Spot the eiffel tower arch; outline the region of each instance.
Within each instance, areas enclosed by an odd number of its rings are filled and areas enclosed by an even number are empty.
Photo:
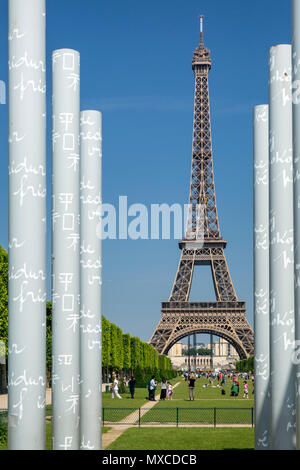
[[[202,18],[201,16],[200,43],[193,56],[192,66],[195,76],[193,143],[189,206],[185,236],[179,243],[181,254],[178,268],[169,301],[162,303],[161,318],[149,342],[160,353],[167,354],[171,347],[181,339],[191,334],[198,333],[212,334],[224,338],[234,347],[242,360],[254,354],[254,334],[246,318],[246,303],[238,300],[230,275],[224,251],[228,242],[221,237],[217,212],[214,179],[211,134],[210,104],[209,97],[208,76],[212,64],[209,50],[204,46],[203,37]],[[195,265],[210,265],[216,298],[216,302],[189,302],[189,298]]]

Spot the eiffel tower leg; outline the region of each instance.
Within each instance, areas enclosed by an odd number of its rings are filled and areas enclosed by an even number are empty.
[[[186,260],[181,257],[170,297],[170,301],[187,301],[189,297],[194,267],[194,259],[190,259]],[[162,351],[169,340],[173,330],[173,328],[165,328],[161,320],[155,330],[149,342],[151,344],[160,352]]]
[[[186,260],[181,257],[178,268],[175,280],[170,297],[169,301],[187,301],[189,297],[194,267],[194,259]]]
[[[224,301],[236,301],[237,297],[234,288],[230,275],[224,252],[222,249],[222,255],[215,259],[212,253],[211,258],[211,264],[213,276],[217,298],[217,300]]]
[[[160,354],[167,354],[170,348],[177,342],[190,334],[212,334],[224,338],[235,348],[241,359],[247,358],[254,354],[254,343],[253,332],[245,316],[245,302],[185,302],[177,301],[175,302],[166,302],[162,304],[162,316],[150,340],[150,344],[157,349]]]

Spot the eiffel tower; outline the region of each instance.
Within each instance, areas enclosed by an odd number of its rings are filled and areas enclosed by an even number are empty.
[[[167,354],[171,347],[181,339],[191,334],[213,334],[227,340],[235,349],[242,360],[254,354],[254,337],[253,332],[246,318],[246,303],[238,300],[230,275],[224,252],[227,242],[221,237],[217,212],[214,181],[211,134],[210,107],[208,81],[208,75],[212,64],[209,50],[204,46],[203,35],[203,17],[200,16],[200,43],[193,55],[192,66],[195,76],[194,115],[192,161],[189,206],[185,238],[179,242],[181,257],[169,301],[162,303],[162,313],[161,318],[149,342],[159,353]],[[216,298],[216,302],[189,302],[192,279],[195,265],[210,265],[212,274]]]

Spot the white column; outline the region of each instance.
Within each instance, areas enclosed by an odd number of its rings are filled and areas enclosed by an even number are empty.
[[[45,0],[9,0],[9,177],[9,349],[8,382],[9,405],[8,418],[8,447],[12,450],[43,450],[45,446],[46,344],[46,210],[46,74],[45,45]]]
[[[293,72],[292,77],[293,89],[293,160],[294,182],[294,261],[295,283],[295,341],[300,342],[300,247],[299,243],[300,233],[300,134],[300,53],[300,0],[292,0],[292,58]],[[296,427],[297,449],[300,450],[300,367],[296,360],[295,370],[296,368]]]
[[[102,393],[101,378],[102,361],[101,357],[102,351],[101,288],[101,282],[102,267],[100,219],[101,211],[102,133],[102,117],[100,112],[94,111],[82,111],[81,116],[81,190],[80,194],[81,234],[81,289],[80,352],[81,396],[81,449],[90,450],[101,450]]]
[[[271,429],[272,449],[295,449],[295,385],[293,359],[294,342],[295,338],[294,323],[294,269],[293,262],[294,258],[293,249],[293,179],[292,156],[292,111],[291,88],[291,45],[278,45],[270,48],[269,85],[269,161],[270,230],[269,234],[270,240],[270,365],[271,387]]]
[[[79,248],[80,242],[79,209],[80,171],[80,56],[78,52],[70,49],[61,49],[53,52],[53,163],[52,227],[53,232],[52,247],[52,296],[53,312],[52,316],[53,356],[52,376],[53,418],[52,426],[53,446],[54,450],[75,450],[79,448],[79,337],[80,295],[80,256]]]
[[[261,105],[254,108],[253,123],[254,177],[254,256],[254,315],[255,337],[255,356],[254,360],[255,368],[255,450],[270,450],[270,404],[269,387],[270,383],[269,330],[269,323],[270,319],[269,312],[269,112],[268,105]]]

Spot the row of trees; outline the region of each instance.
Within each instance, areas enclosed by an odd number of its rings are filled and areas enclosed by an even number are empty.
[[[236,370],[239,372],[247,372],[254,371],[254,357],[249,357],[251,358],[241,360],[236,362],[235,367],[236,365]]]
[[[102,364],[104,375],[107,373],[118,372],[128,375],[132,373],[135,375],[137,381],[147,381],[149,376],[155,374],[158,380],[163,377],[167,379],[172,378],[176,373],[173,369],[170,359],[163,355],[159,355],[157,351],[147,343],[142,342],[139,338],[124,334],[120,328],[114,324],[109,322],[106,318],[102,317]],[[8,348],[8,252],[0,246],[0,339],[5,345],[6,355]],[[46,356],[47,374],[50,380],[52,363],[52,303],[47,301],[46,345]],[[99,368],[101,366],[99,356]]]
[[[211,354],[211,349],[205,348],[195,348],[193,347],[189,349],[183,349],[182,351],[182,355],[188,356],[186,355],[195,356],[210,356]]]
[[[6,352],[8,347],[8,255],[7,251],[0,246],[0,340],[5,344]]]
[[[125,375],[134,374],[135,378],[138,382],[144,382],[149,380],[153,374],[159,380],[162,378],[171,379],[177,375],[176,371],[173,369],[171,361],[167,356],[161,355],[151,346],[147,343],[142,341],[137,337],[132,337],[128,334],[123,334],[122,330],[114,324],[109,322],[105,317],[102,317],[102,365],[104,377],[107,373],[120,372]]]

